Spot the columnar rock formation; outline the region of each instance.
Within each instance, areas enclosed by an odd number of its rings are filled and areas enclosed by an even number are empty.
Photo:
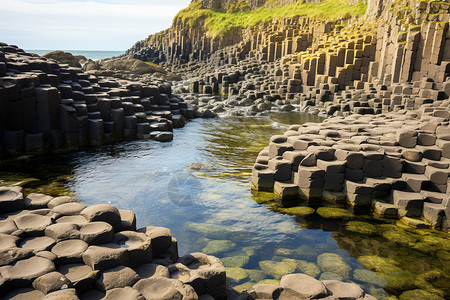
[[[177,242],[168,228],[150,226],[136,229],[136,216],[131,210],[119,210],[112,205],[102,204],[90,206],[80,203],[70,197],[53,197],[42,194],[30,194],[24,197],[21,187],[0,187],[0,294],[3,299],[23,299],[31,297],[35,299],[128,299],[132,300],[173,299],[228,299],[225,268],[218,258],[201,253],[192,253],[178,257]],[[375,298],[365,292],[355,283],[346,283],[335,280],[319,280],[303,274],[292,274],[282,277],[280,285],[263,284],[255,285],[253,290],[245,292],[241,295],[229,295],[239,299],[334,299],[346,298],[371,300]]]
[[[172,128],[182,127],[187,119],[195,117],[195,111],[182,100],[172,93],[170,84],[162,81],[155,81],[152,85],[109,78],[99,78],[82,72],[81,70],[28,54],[19,48],[1,43],[0,51],[0,153],[7,152],[14,155],[38,152],[50,149],[74,149],[85,146],[106,144],[126,138],[152,138],[162,141],[172,140]]]
[[[383,1],[369,1],[366,15],[362,18],[328,21],[306,17],[283,18],[243,28],[235,28],[228,32],[223,37],[209,36],[201,24],[195,27],[183,22],[183,18],[176,18],[172,27],[137,43],[126,52],[128,56],[150,61],[167,62],[172,66],[185,65],[175,68],[180,71],[199,62],[205,62],[210,73],[227,71],[223,65],[236,65],[245,58],[256,58],[259,63],[277,61],[277,71],[281,77],[281,85],[287,86],[289,79],[300,89],[282,94],[291,97],[300,92],[307,94],[321,87],[333,93],[351,87],[364,87],[369,84],[389,86],[393,84],[419,81],[424,77],[432,79],[438,90],[445,89],[443,85],[450,76],[450,39],[449,30],[450,6],[449,2],[404,0],[395,2]],[[408,97],[413,101],[417,98],[429,98],[428,93]],[[220,78],[216,78],[217,84],[222,84]],[[432,98],[439,97],[433,93]]]
[[[202,253],[192,253],[178,258],[177,242],[168,228],[150,226],[136,229],[136,217],[133,211],[119,210],[113,206],[105,204],[95,205],[89,207],[69,197],[52,197],[41,194],[29,194],[25,198],[20,187],[0,187],[0,295],[6,299],[17,299],[13,296],[41,299],[197,299],[201,296],[205,299],[227,299],[225,269],[219,259]]]
[[[283,199],[314,201],[322,199],[337,203],[344,203],[359,207],[369,207],[382,216],[389,217],[401,217],[404,222],[413,226],[430,226],[436,229],[450,230],[450,129],[449,125],[450,109],[450,99],[423,105],[416,111],[400,111],[374,116],[363,116],[353,115],[345,118],[341,117],[330,118],[319,124],[294,125],[283,135],[271,137],[270,145],[259,154],[254,167],[252,181],[255,189],[273,191]]]

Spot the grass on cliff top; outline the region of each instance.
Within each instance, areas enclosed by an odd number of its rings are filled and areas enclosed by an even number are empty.
[[[219,12],[203,8],[201,2],[192,2],[189,7],[180,11],[176,16],[174,21],[179,20],[193,28],[203,26],[208,32],[209,36],[222,36],[235,28],[252,26],[258,23],[284,17],[305,16],[321,19],[335,20],[352,16],[360,16],[364,14],[367,8],[366,4],[360,0],[356,4],[352,5],[346,4],[345,0],[326,0],[319,4],[306,4],[301,1],[286,6],[272,7],[262,7],[253,11],[239,12],[231,13]]]

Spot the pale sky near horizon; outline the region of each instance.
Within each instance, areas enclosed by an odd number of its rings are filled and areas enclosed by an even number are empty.
[[[188,6],[191,0],[44,0],[0,0],[0,41],[17,45],[22,49],[45,50],[114,50],[121,51],[130,48],[136,41],[144,39],[150,34],[155,33],[170,27],[173,18],[179,10]]]

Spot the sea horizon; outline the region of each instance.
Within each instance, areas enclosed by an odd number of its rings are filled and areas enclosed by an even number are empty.
[[[43,49],[39,50],[33,49],[25,49],[23,50],[29,53],[34,53],[42,56],[43,55],[50,52],[57,51],[62,51],[70,53],[75,56],[80,55],[84,56],[89,59],[96,60],[108,58],[120,55],[124,53],[125,53],[125,51],[103,50],[72,50],[50,49]]]

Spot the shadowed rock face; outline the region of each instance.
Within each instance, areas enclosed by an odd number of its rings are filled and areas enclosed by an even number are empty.
[[[56,60],[59,63],[67,64],[72,67],[82,68],[81,67],[80,60],[82,60],[87,61],[86,57],[82,56],[74,56],[70,53],[65,52],[61,51],[53,51],[43,55],[43,57]]]

